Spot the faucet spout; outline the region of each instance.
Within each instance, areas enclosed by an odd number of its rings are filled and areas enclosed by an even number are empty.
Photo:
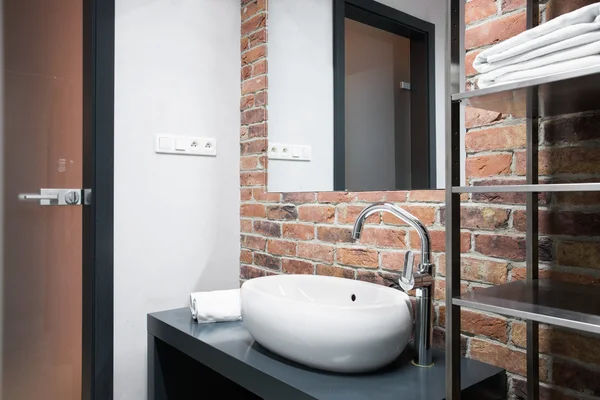
[[[431,346],[432,342],[432,317],[433,268],[430,256],[430,238],[427,229],[416,217],[404,210],[390,203],[376,203],[362,210],[356,220],[352,232],[352,237],[355,241],[360,239],[365,220],[374,213],[386,212],[396,216],[417,231],[421,244],[421,261],[418,266],[418,272],[413,274],[413,256],[412,251],[407,251],[404,269],[399,281],[400,287],[406,292],[416,287],[415,337],[416,352],[414,362],[418,366],[432,366]]]
[[[430,239],[428,231],[422,223],[416,217],[404,210],[390,203],[376,203],[364,209],[358,216],[355,222],[352,233],[352,238],[356,240],[360,239],[365,220],[370,216],[376,213],[383,212],[389,212],[405,222],[414,229],[416,230],[419,236],[421,244],[421,262],[419,265],[419,270],[421,273],[421,265],[426,265],[430,264]]]

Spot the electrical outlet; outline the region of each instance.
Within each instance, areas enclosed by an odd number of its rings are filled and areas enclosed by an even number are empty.
[[[277,158],[280,154],[280,148],[278,145],[274,144],[269,147],[269,157],[272,158]]]
[[[271,159],[277,160],[310,161],[312,154],[311,147],[303,145],[292,145],[276,143],[270,143],[269,145],[268,158]]]
[[[216,139],[212,138],[192,137],[176,136],[164,134],[160,134],[155,136],[155,152],[161,154],[176,154],[202,156],[217,156],[217,146]]]

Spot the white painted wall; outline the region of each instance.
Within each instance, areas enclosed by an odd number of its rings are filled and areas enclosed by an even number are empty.
[[[146,313],[186,306],[190,291],[232,288],[239,285],[239,194],[240,0],[116,0],[115,163],[115,349],[115,399],[134,400],[146,398]],[[154,134],[166,132],[181,135],[215,137],[218,143],[218,156],[214,158],[154,154]]]
[[[309,162],[269,160],[268,190],[289,192],[306,191],[333,191],[333,36],[332,23],[333,17],[332,0],[271,0],[269,4],[268,28],[269,32],[268,44],[269,82],[269,141],[273,143],[300,145],[311,145],[313,159]]]
[[[308,163],[285,161],[269,161],[268,191],[311,191],[332,190],[332,182],[326,180],[333,177],[333,60],[332,37],[332,0],[276,0],[269,3],[269,141],[291,144],[307,144],[313,146],[313,160]],[[436,130],[437,187],[444,188],[445,172],[445,108],[446,10],[446,0],[377,0],[381,3],[431,23],[435,26]]]

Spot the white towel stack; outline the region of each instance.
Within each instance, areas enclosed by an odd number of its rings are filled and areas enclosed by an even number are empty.
[[[535,28],[526,31],[501,43],[483,51],[476,56],[473,66],[476,71],[480,73],[478,81],[479,88],[484,88],[500,84],[549,75],[600,65],[600,3],[595,3],[556,18]]]
[[[197,322],[202,323],[233,321],[241,320],[241,312],[240,289],[232,289],[230,290],[219,290],[215,291],[191,293],[190,298],[190,309],[193,317]]]

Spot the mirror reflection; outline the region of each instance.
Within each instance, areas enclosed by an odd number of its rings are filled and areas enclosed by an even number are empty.
[[[269,191],[295,192],[310,191],[367,191],[433,189],[443,188],[445,175],[444,105],[445,7],[435,10],[424,10],[419,4],[405,0],[376,1],[372,0],[279,0],[270,3],[268,24],[269,102],[268,110],[269,140]]]

